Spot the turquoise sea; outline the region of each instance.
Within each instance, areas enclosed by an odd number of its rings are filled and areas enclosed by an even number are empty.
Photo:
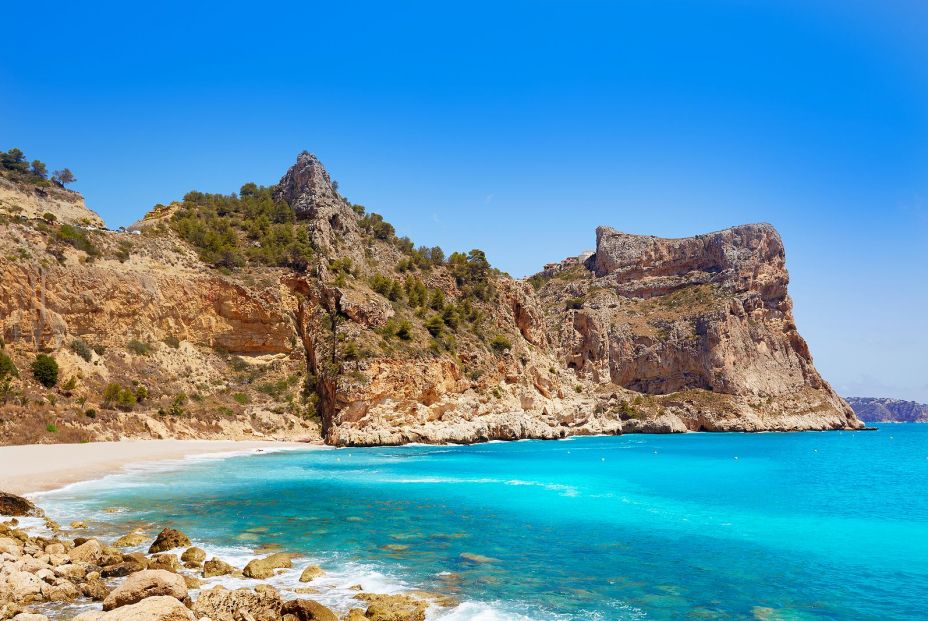
[[[92,520],[92,527],[118,533],[139,525],[178,527],[221,554],[243,560],[269,544],[300,553],[329,570],[324,601],[345,611],[358,582],[367,590],[423,589],[456,595],[462,605],[431,615],[443,619],[916,619],[928,616],[928,425],[887,425],[874,432],[640,435],[458,446],[423,446],[283,452],[195,460],[143,468],[44,495],[39,501],[57,518]],[[295,575],[278,578],[283,587]]]

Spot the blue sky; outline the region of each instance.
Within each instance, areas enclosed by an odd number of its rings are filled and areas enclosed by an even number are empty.
[[[71,166],[88,201],[113,226],[131,223],[154,204],[180,197],[189,190],[232,192],[244,182],[274,183],[304,147],[320,156],[349,198],[381,213],[417,242],[452,249],[484,248],[493,263],[519,277],[535,272],[543,264],[593,247],[595,225],[664,236],[684,236],[754,221],[771,221],[785,238],[797,319],[822,373],[845,395],[885,395],[928,401],[928,5],[923,2],[644,1],[636,2],[300,3],[288,7],[257,3],[153,3],[145,7],[79,3],[7,6],[0,29],[6,50],[0,63],[0,148],[19,147],[53,167]]]

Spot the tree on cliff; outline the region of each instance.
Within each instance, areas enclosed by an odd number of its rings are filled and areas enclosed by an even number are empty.
[[[55,171],[52,176],[52,180],[62,186],[76,181],[76,178],[70,169],[64,167],[64,169]]]
[[[39,354],[31,365],[31,369],[34,377],[38,382],[47,388],[51,388],[57,384],[59,370],[58,365],[54,358],[45,354]]]
[[[47,168],[45,164],[39,160],[33,160],[31,167],[31,172],[38,177],[45,179],[47,175]]]
[[[28,169],[28,163],[26,160],[24,152],[17,148],[12,148],[6,152],[0,152],[0,166],[6,169],[21,172],[26,172]]]

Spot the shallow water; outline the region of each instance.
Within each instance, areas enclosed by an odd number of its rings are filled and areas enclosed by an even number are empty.
[[[358,581],[368,590],[419,588],[457,595],[463,605],[430,615],[446,619],[680,619],[922,619],[928,604],[928,425],[887,425],[878,431],[787,434],[701,434],[581,438],[564,441],[286,452],[187,462],[180,468],[160,465],[47,494],[41,501],[61,521],[89,518],[106,531],[141,524],[173,525],[243,563],[262,544],[300,552],[333,571],[322,582],[334,588],[321,599],[345,611]],[[294,583],[298,569],[277,579],[281,586]],[[112,505],[127,509],[117,514],[102,511]]]

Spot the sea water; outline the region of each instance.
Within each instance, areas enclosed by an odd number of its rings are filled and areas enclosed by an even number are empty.
[[[47,494],[39,500],[57,518],[91,520],[91,527],[117,534],[142,525],[153,535],[160,526],[172,525],[238,566],[264,550],[278,549],[303,554],[295,569],[274,580],[283,589],[295,587],[300,567],[315,561],[327,570],[317,598],[343,612],[352,604],[356,583],[368,591],[427,590],[455,596],[459,606],[429,611],[432,619],[916,619],[928,616],[928,425],[888,425],[872,432],[646,435],[455,446],[422,446],[282,452],[199,460],[140,469]]]

